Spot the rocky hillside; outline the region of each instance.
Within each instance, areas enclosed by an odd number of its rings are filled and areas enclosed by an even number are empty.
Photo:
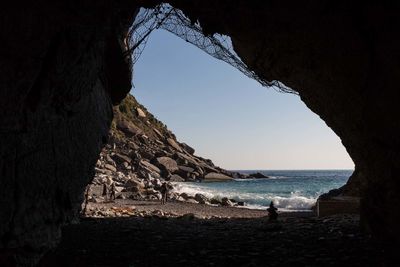
[[[155,178],[161,181],[165,180],[173,182],[196,181],[206,180],[209,181],[218,181],[229,180],[233,178],[243,178],[244,176],[238,173],[230,172],[215,166],[212,161],[195,155],[195,150],[187,144],[179,142],[174,134],[161,122],[148,112],[146,108],[136,101],[132,95],[128,95],[120,105],[114,107],[114,115],[108,143],[104,148],[96,165],[96,174],[93,184],[101,184],[111,180],[117,183],[117,186],[126,187],[135,180],[135,183],[140,183],[144,180],[151,180]]]

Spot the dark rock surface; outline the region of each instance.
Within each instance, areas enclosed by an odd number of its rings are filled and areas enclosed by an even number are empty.
[[[270,177],[266,176],[263,174],[259,172],[255,172],[257,173],[252,173],[247,176],[247,178],[268,178]]]
[[[40,0],[36,2],[12,2],[2,5],[0,12],[0,38],[2,46],[0,53],[0,251],[0,261],[3,253],[10,251],[16,254],[18,265],[27,266],[36,261],[38,257],[48,249],[55,246],[60,237],[60,225],[73,221],[80,208],[86,184],[93,178],[95,164],[102,146],[107,142],[108,131],[112,118],[112,102],[119,102],[131,88],[131,72],[123,57],[123,49],[120,45],[125,29],[134,16],[136,10],[135,3],[130,3],[128,10],[108,1],[84,1],[78,2]]]

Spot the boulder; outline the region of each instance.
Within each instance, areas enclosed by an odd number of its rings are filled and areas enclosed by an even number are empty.
[[[171,138],[167,138],[167,141],[170,146],[174,148],[180,152],[183,152],[182,148],[179,146],[175,140]]]
[[[219,173],[219,170],[208,165],[204,162],[201,162],[200,166],[201,164],[201,166],[206,172],[211,173]]]
[[[178,196],[184,199],[185,200],[191,199],[190,198],[190,196],[186,193],[182,193]]]
[[[154,156],[154,152],[148,149],[146,150],[142,150],[141,152],[141,156],[146,159],[150,159],[149,160],[153,158]]]
[[[232,175],[233,178],[238,179],[243,179],[248,178],[248,175],[239,173],[237,172],[233,172]]]
[[[179,152],[174,154],[174,157],[180,164],[181,165],[185,166],[188,165],[193,168],[198,167],[199,163],[194,157],[187,155],[183,153],[179,153]]]
[[[233,206],[233,203],[226,197],[225,197],[221,199],[221,205],[224,206]]]
[[[136,192],[140,191],[144,188],[144,184],[141,180],[135,179],[129,179],[124,185],[124,186],[127,191],[131,191]]]
[[[209,199],[202,194],[198,193],[197,193],[194,198],[197,202],[201,204],[205,204],[209,202]]]
[[[209,181],[229,181],[234,179],[224,174],[212,172],[210,173],[209,173],[204,176],[204,180]]]
[[[145,118],[146,116],[145,112],[140,108],[138,108],[140,107],[136,108],[137,114],[139,117]]]
[[[142,159],[140,163],[144,166],[150,170],[159,174],[160,172],[161,174],[161,170],[156,166],[147,161],[143,160]]]
[[[164,143],[157,139],[155,141],[157,144],[158,145],[162,147],[164,146]]]
[[[198,166],[196,166],[196,172],[199,173],[199,176],[203,176],[204,174],[204,172],[202,168]]]
[[[190,173],[194,171],[194,168],[189,167],[187,166],[179,165],[178,167],[180,171],[184,172],[185,173]]]
[[[109,164],[105,164],[104,167],[105,168],[111,171],[116,172],[117,170],[115,166],[114,168],[114,166]]]
[[[178,166],[176,162],[176,161],[171,158],[167,157],[160,157],[156,159],[157,165],[163,169],[168,171],[168,172],[172,173],[179,170]]]
[[[130,163],[124,162],[123,163],[123,167],[127,170],[131,170],[132,169],[130,165],[128,164]]]
[[[180,176],[176,174],[174,174],[172,175],[171,176],[169,180],[171,182],[183,182],[186,180],[184,179]]]
[[[148,136],[144,134],[137,136],[138,140],[142,143],[147,145],[149,140]]]
[[[117,123],[117,128],[122,131],[125,135],[130,136],[134,136],[138,135],[143,134],[143,131],[138,127],[130,121],[124,120],[119,120]]]
[[[113,173],[113,172],[107,169],[103,169],[95,168],[96,173],[98,173],[106,175],[112,175]]]
[[[117,153],[115,153],[112,157],[112,159],[116,162],[120,164],[125,163],[123,162],[131,163],[132,159],[129,157],[125,155]]]
[[[139,148],[139,146],[134,142],[130,140],[127,140],[127,143],[128,147],[134,150],[138,150]]]
[[[221,201],[215,198],[212,198],[210,201],[211,204],[217,205],[221,205]]]
[[[115,162],[114,161],[108,153],[107,155],[106,153],[105,158],[106,163],[111,164],[109,165],[114,165],[115,167]]]
[[[183,149],[184,150],[190,154],[193,155],[195,153],[195,149],[191,147],[185,143],[181,143],[181,145]]]
[[[257,172],[255,173],[250,174],[246,177],[249,178],[268,178],[270,177],[266,176],[263,174],[259,172]]]
[[[150,173],[151,177],[155,178],[160,179],[162,178],[160,174],[156,172],[152,172]]]
[[[185,178],[185,179],[190,176],[190,172],[191,174],[194,170],[195,169],[187,166],[179,165],[178,166],[179,170],[176,173],[180,175],[180,176]]]
[[[157,137],[163,138],[164,137],[160,131],[155,128],[153,128],[153,131],[159,136]]]
[[[149,195],[152,195],[157,194],[160,192],[152,188],[149,188],[145,190],[145,193]]]

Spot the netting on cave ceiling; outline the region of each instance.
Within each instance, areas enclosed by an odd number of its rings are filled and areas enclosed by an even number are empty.
[[[268,81],[260,77],[245,64],[234,51],[231,40],[228,36],[217,34],[207,36],[203,34],[201,26],[198,22],[193,23],[181,10],[175,8],[168,4],[161,4],[152,9],[148,9],[142,8],[139,12],[134,22],[129,31],[127,41],[128,50],[125,55],[130,57],[130,61],[132,65],[136,63],[143,51],[150,35],[153,30],[159,29],[163,29],[174,34],[184,40],[196,46],[208,54],[233,66],[247,76],[259,82],[264,86],[273,88],[281,92],[297,94],[297,92],[285,86],[280,81]]]

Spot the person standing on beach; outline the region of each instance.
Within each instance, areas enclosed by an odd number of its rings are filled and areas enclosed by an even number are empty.
[[[115,200],[116,198],[115,193],[116,195],[116,189],[115,182],[112,182],[110,188],[110,200]]]
[[[135,167],[134,165],[134,167],[136,171],[139,171],[141,159],[141,156],[139,152],[137,151],[135,151],[134,154],[135,155],[134,162]]]
[[[165,182],[161,185],[160,190],[160,191],[162,195],[161,204],[163,204],[163,205],[167,202],[168,188],[169,190],[167,183]]]
[[[103,189],[102,196],[103,196],[105,201],[107,201],[107,197],[108,193],[107,190],[108,192],[107,184],[105,183],[103,183]]]
[[[272,221],[277,221],[278,216],[277,209],[274,205],[273,201],[271,201],[268,209],[267,210],[269,219],[267,220]]]

